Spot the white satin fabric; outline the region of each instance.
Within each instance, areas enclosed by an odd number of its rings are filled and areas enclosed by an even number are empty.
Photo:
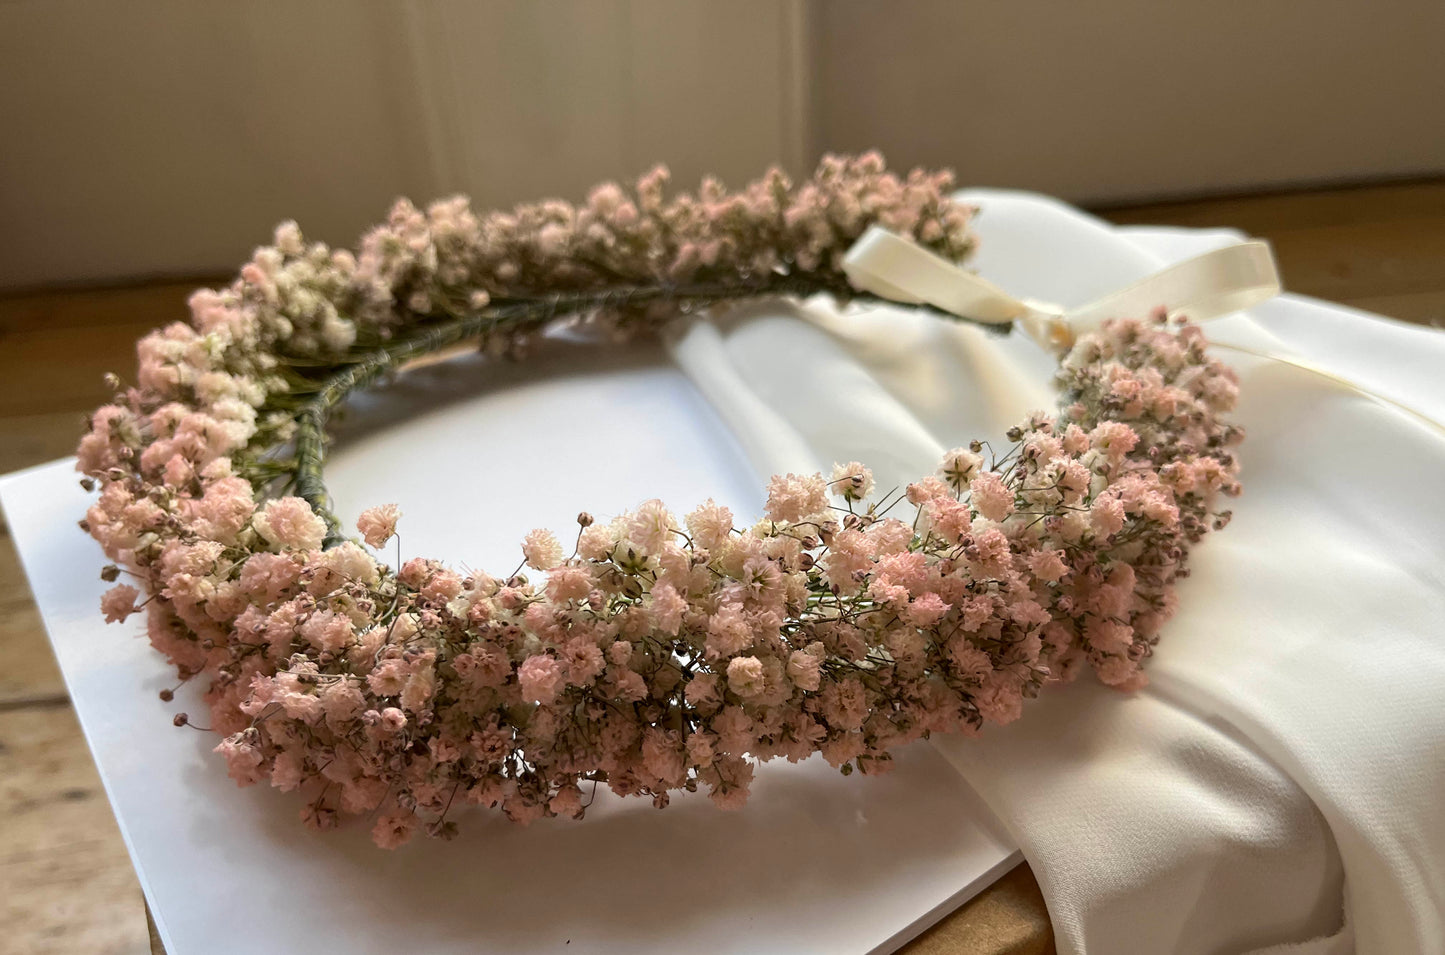
[[[1043,887],[1061,952],[1445,952],[1445,505],[1437,494],[1445,467],[1445,431],[1318,373],[1221,350],[1242,376],[1243,488],[1232,525],[1199,546],[1143,691],[1123,696],[1088,679],[1044,693],[1013,726],[988,729],[979,740],[935,740],[1017,839]],[[864,460],[885,490],[931,472],[942,451],[976,437],[996,439],[1031,410],[1052,407],[1050,356],[1023,335],[1002,337],[894,308],[833,310],[769,304],[691,326],[672,343],[674,356],[735,432],[759,473],[823,469],[835,461]],[[1014,295],[1075,306],[1120,288],[1168,264],[1243,238],[1232,232],[1113,228],[1051,199],[1016,193],[971,190],[960,197],[981,206],[978,272]],[[1254,350],[1298,356],[1437,421],[1445,420],[1445,335],[1287,295],[1207,327],[1210,338]]]

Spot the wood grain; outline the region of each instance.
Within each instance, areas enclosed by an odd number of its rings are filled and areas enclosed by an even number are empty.
[[[0,695],[0,927],[0,953],[140,955],[151,951],[142,892],[75,716],[7,530],[0,526]],[[134,338],[152,326],[186,318],[185,299],[193,282],[123,289],[39,292],[0,298],[0,474],[39,464],[71,453],[84,425],[85,414],[108,396],[101,378],[106,370],[134,371]]]
[[[197,283],[185,282],[112,289],[61,290],[28,292],[0,298],[0,349],[5,373],[0,376],[0,418],[72,411],[83,415],[110,397],[103,380],[107,371],[133,378],[135,367],[135,340],[152,328],[187,318],[186,299]]]
[[[1052,955],[1055,951],[1054,936],[1042,893],[1028,864],[1022,864],[902,949],[902,955]]]
[[[1195,228],[1232,227],[1258,236],[1369,223],[1445,219],[1445,179],[1426,181],[1369,184],[1329,189],[1256,195],[1230,196],[1096,208],[1095,213],[1117,224],[1170,225]]]
[[[63,702],[58,705],[36,705],[0,712],[0,857],[0,952],[30,955],[71,955],[78,952],[123,955],[150,951],[140,889],[71,707]]]
[[[1307,295],[1422,324],[1445,325],[1445,181],[1367,186],[1329,191],[1158,204],[1099,212],[1115,223],[1235,228],[1269,240],[1275,249],[1286,291]]]
[[[0,531],[0,659],[5,661],[0,670],[0,711],[8,711],[31,704],[65,703],[67,698],[60,671],[43,629],[39,613],[30,595],[9,532]]]

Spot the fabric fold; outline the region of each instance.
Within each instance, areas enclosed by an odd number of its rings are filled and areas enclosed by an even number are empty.
[[[755,469],[765,478],[774,473],[808,473],[819,470],[820,466],[806,443],[787,419],[749,387],[729,357],[726,344],[717,325],[707,319],[695,319],[669,330],[665,343],[670,355],[731,429]]]

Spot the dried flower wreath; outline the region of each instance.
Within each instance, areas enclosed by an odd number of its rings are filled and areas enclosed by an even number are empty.
[[[1163,317],[1112,321],[1073,344],[1058,372],[1062,410],[1015,427],[1002,454],[977,443],[948,453],[937,473],[875,501],[873,477],[859,462],[770,480],[765,517],[740,530],[732,512],[710,501],[678,519],[655,499],[609,522],[579,514],[575,543],[533,530],[521,548],[536,577],[464,575],[420,557],[391,570],[370,553],[394,535],[398,509],[373,506],[358,521],[359,541],[343,536],[320,477],[328,413],[350,393],[435,350],[474,339],[491,355],[514,355],[559,321],[583,321],[632,336],[680,312],[758,295],[860,297],[840,265],[865,228],[880,225],[953,262],[972,252],[971,209],[950,201],[948,173],[894,176],[872,155],[829,159],[800,187],[776,170],[735,194],[708,179],[696,194],[665,198],[666,171],[648,173],[632,191],[603,184],[579,207],[556,200],[478,216],[461,197],[420,210],[402,200],[353,254],[304,241],[294,222],[283,224],[227,289],[194,294],[192,324],[174,324],[139,341],[139,381],[96,412],[79,449],[79,468],[101,493],[82,524],[108,554],[107,581],[128,572],[143,588],[118,583],[101,602],[108,621],[145,609],[150,639],[186,679],[200,678],[232,777],[306,792],[305,821],[325,829],[347,815],[370,814],[377,844],[394,848],[415,834],[453,835],[452,807],[469,803],[501,808],[513,821],[585,814],[588,783],[667,805],[671,790],[704,787],[721,807],[745,801],[756,761],[821,755],[845,773],[887,770],[892,748],[934,732],[976,732],[985,721],[1008,723],[1042,687],[1090,666],[1107,685],[1133,688],[1174,604],[1189,546],[1228,520],[1215,498],[1236,493],[1235,428],[1220,419],[1237,398],[1233,372],[1207,357],[1199,330]]]

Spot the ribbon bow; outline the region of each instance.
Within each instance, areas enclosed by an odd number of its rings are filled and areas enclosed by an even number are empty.
[[[1112,317],[1142,317],[1163,305],[1171,315],[1187,314],[1193,321],[1206,321],[1256,304],[1280,294],[1281,284],[1268,242],[1255,240],[1214,250],[1165,268],[1122,289],[1072,309],[1032,299],[1014,297],[997,286],[914,243],[876,225],[869,228],[850,249],[841,265],[851,284],[860,290],[903,304],[923,303],[971,320],[991,324],[1017,324],[1045,349],[1061,352],[1072,346],[1074,339]]]

